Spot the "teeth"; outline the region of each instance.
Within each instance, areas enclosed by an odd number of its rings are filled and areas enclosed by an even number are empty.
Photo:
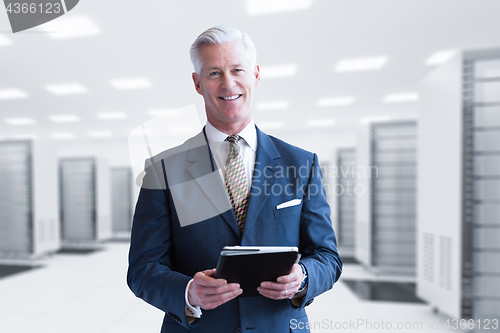
[[[222,99],[227,100],[233,100],[239,97],[241,95],[232,95],[234,96],[225,97],[221,97]]]

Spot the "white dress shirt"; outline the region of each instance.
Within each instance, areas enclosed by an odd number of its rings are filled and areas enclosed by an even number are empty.
[[[239,154],[241,155],[245,168],[248,187],[248,193],[250,193],[256,155],[257,145],[257,134],[253,118],[248,125],[237,134],[242,138],[238,143]],[[225,184],[225,174],[226,162],[229,155],[230,147],[230,143],[226,139],[229,135],[217,129],[207,121],[205,130],[211,151],[213,155],[222,180]]]
[[[256,156],[257,144],[257,135],[255,126],[253,118],[248,125],[238,133],[241,138],[237,146],[245,167],[249,195],[251,188],[252,178]],[[225,175],[226,163],[230,150],[230,143],[226,139],[229,135],[219,130],[207,121],[205,128],[205,131],[210,148],[222,180],[225,184]],[[185,313],[187,317],[201,318],[201,310],[199,306],[191,306],[188,300],[188,290],[193,280],[192,278],[187,285],[185,292],[185,300],[186,308]]]

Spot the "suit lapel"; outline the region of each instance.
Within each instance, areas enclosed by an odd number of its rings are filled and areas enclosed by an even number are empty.
[[[251,189],[243,234],[243,239],[250,230],[254,224],[263,206],[270,195],[272,187],[276,181],[275,173],[277,162],[276,160],[280,158],[280,155],[270,137],[259,130],[256,125],[257,135],[257,149],[255,166],[253,176]]]
[[[239,236],[240,233],[236,218],[232,210],[225,186],[220,178],[219,172],[218,170],[212,171],[212,165],[208,147],[203,132],[202,132],[193,138],[187,156],[187,161],[193,163],[186,170],[196,182],[205,195],[216,208],[219,213],[228,224],[233,231]],[[207,175],[215,171],[218,181],[211,182],[201,181],[202,177]],[[227,204],[221,204],[225,197]]]

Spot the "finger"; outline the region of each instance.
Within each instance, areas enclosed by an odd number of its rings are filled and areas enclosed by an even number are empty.
[[[300,279],[300,278],[302,274],[302,269],[299,264],[294,264],[290,273],[290,274],[278,277],[277,280],[278,282],[282,283],[286,283],[291,282],[294,280]]]
[[[260,287],[268,289],[283,291],[288,289],[292,289],[300,285],[301,285],[301,281],[297,280],[289,283],[281,283],[265,281],[261,283]]]
[[[208,276],[213,277],[215,275],[216,269],[214,268],[212,269],[203,271],[204,274]]]
[[[224,303],[233,298],[241,294],[243,289],[240,288],[226,292],[218,294],[206,294],[200,295],[200,299],[201,299],[203,304],[213,303],[220,302]]]
[[[291,298],[298,290],[299,289],[295,288],[290,290],[285,290],[281,291],[281,290],[268,289],[260,287],[257,288],[257,289],[261,295],[275,300],[279,300]]]
[[[216,301],[220,300],[216,298],[207,298],[212,295],[217,295],[226,293],[236,291],[240,288],[239,284],[235,283],[228,284],[221,286],[212,287],[208,287],[198,284],[194,280],[189,289],[190,289],[188,295],[190,304],[194,305],[203,306],[208,302]],[[242,294],[240,292],[235,295]],[[220,298],[220,299],[224,301],[224,298]],[[199,274],[203,274],[202,272]]]
[[[230,292],[222,293],[222,294],[206,296],[201,299],[203,304],[200,308],[208,310],[213,309],[233,299],[240,295],[243,292],[242,289],[237,289]]]
[[[299,279],[299,275],[295,273],[290,273],[290,274],[285,276],[281,276],[277,278],[277,282],[282,283],[288,283]]]
[[[281,299],[281,292],[279,291],[272,290],[259,287],[257,289],[260,294],[268,298],[272,299],[277,300]]]
[[[198,271],[193,278],[195,284],[210,287],[214,287],[221,286],[227,284],[227,281],[223,279],[216,279],[206,274],[207,271],[199,272]]]
[[[232,284],[227,284],[222,286],[212,287],[208,287],[200,285],[195,285],[196,293],[199,295],[216,295],[236,290],[240,288],[240,285],[236,283],[230,283]]]

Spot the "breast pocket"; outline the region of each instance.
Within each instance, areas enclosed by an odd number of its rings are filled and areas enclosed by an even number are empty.
[[[302,203],[299,204],[294,206],[292,206],[279,209],[275,208],[274,211],[274,216],[275,218],[279,218],[294,215],[300,215],[301,213],[302,207]]]

